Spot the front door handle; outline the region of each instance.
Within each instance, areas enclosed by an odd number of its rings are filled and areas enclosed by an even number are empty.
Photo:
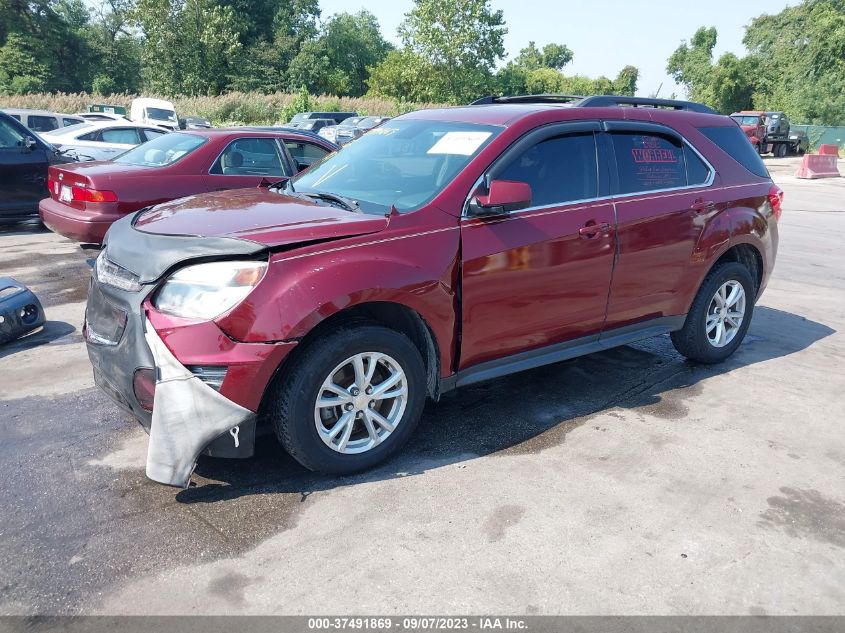
[[[611,225],[607,222],[597,223],[592,219],[579,229],[579,235],[586,238],[591,239],[603,234],[609,233],[611,229]]]
[[[700,198],[695,200],[691,206],[692,209],[699,213],[704,212],[708,212],[714,210],[716,205],[713,201],[705,200],[702,198]]]

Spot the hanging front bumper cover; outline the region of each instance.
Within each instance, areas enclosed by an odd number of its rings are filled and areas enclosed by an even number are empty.
[[[176,359],[160,338],[149,321],[145,319],[145,337],[154,357],[157,370],[155,396],[150,433],[146,470],[147,477],[159,483],[186,488],[189,483],[199,455],[214,439],[227,432],[231,433],[234,444],[238,446],[238,432],[241,425],[254,428],[256,414],[226,398],[193,374]]]

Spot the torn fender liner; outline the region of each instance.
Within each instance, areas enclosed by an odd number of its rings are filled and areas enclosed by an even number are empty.
[[[204,383],[184,367],[167,348],[150,323],[145,320],[145,337],[153,354],[158,372],[147,459],[146,472],[147,477],[160,483],[187,488],[199,455],[210,442],[222,434],[244,424],[255,422],[255,414],[231,401]]]

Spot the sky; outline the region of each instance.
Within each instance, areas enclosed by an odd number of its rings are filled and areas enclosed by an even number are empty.
[[[493,9],[502,9],[509,32],[504,39],[509,60],[532,40],[540,47],[548,43],[566,44],[574,53],[574,60],[562,70],[566,74],[604,75],[612,79],[625,65],[630,64],[639,68],[638,96],[647,96],[660,88],[659,96],[667,98],[674,92],[679,99],[685,96],[683,88],[675,85],[665,70],[667,60],[683,40],[689,40],[699,26],[715,26],[719,32],[715,58],[727,51],[741,56],[746,52],[742,42],[745,26],[755,17],[765,13],[775,14],[798,1],[770,0],[600,0],[574,2],[565,0],[492,0]],[[411,0],[320,0],[323,19],[340,11],[356,12],[364,7],[378,17],[383,33],[388,40],[398,44],[397,27],[414,4]]]

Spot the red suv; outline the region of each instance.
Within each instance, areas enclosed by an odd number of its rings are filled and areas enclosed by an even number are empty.
[[[683,356],[704,363],[720,362],[735,352],[749,327],[755,302],[769,279],[776,252],[782,195],[736,123],[696,103],[616,97],[490,97],[467,107],[419,111],[393,119],[278,187],[202,195],[156,206],[113,224],[90,283],[85,333],[97,383],[151,431],[146,475],[162,483],[186,486],[198,455],[251,456],[258,421],[269,423],[288,452],[309,469],[344,474],[371,467],[397,451],[414,431],[425,401],[454,388],[666,333]]]

